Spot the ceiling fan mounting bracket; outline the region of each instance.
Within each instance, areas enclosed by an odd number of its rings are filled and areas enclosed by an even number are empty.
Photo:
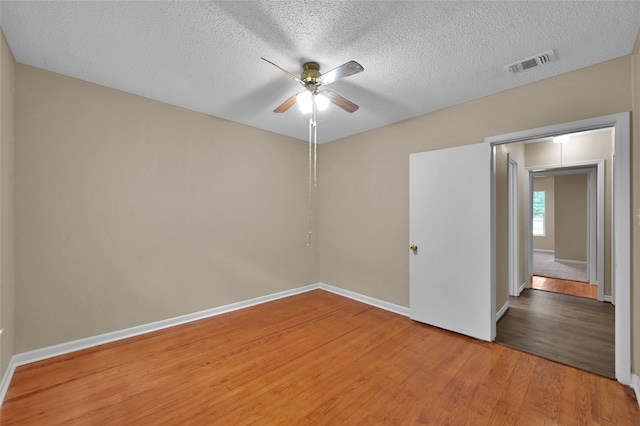
[[[317,85],[317,81],[321,76],[319,69],[319,64],[315,62],[308,62],[303,65],[303,71],[301,75],[301,80],[307,84],[312,84]]]

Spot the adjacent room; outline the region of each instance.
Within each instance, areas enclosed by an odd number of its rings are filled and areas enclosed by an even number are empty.
[[[0,424],[629,424],[640,422],[640,245],[640,106],[640,1],[475,2],[353,1],[1,1],[0,11]],[[565,344],[569,333],[597,359],[594,369]],[[586,343],[569,328],[569,319],[606,339]],[[606,311],[599,317],[580,303],[567,308],[551,298],[576,297]],[[566,296],[557,280],[569,281],[588,294]],[[580,134],[578,142],[554,143],[553,137]],[[522,310],[534,311],[539,320],[523,320]],[[540,335],[557,345],[543,346]],[[544,295],[534,306],[531,294]]]

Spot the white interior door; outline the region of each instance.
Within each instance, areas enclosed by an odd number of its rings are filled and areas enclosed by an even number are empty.
[[[492,325],[493,317],[491,279],[491,199],[490,176],[491,148],[488,143],[465,146],[410,155],[410,245],[418,246],[416,250],[410,250],[410,317],[415,320],[480,339],[489,341],[493,339]]]

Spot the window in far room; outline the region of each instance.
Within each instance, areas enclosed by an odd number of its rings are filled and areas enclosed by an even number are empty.
[[[545,236],[545,191],[533,191],[533,219],[532,228],[534,236]]]

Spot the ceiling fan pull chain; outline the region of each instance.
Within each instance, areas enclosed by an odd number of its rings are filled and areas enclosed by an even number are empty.
[[[315,99],[312,98],[312,115],[309,121],[309,164],[308,209],[308,242],[307,247],[312,248],[311,238],[312,232],[312,208],[313,188],[317,186],[317,135],[316,110]]]
[[[317,185],[317,127],[316,114],[317,108],[316,103],[314,97],[312,104],[312,116],[314,125],[313,126],[314,131],[313,140],[314,149],[313,158],[314,162],[313,167],[313,171],[314,177],[313,182],[315,188]]]
[[[309,121],[309,138],[308,169],[309,178],[308,183],[308,240],[307,247],[312,248],[311,236],[312,234],[312,134],[313,118],[311,117]]]

